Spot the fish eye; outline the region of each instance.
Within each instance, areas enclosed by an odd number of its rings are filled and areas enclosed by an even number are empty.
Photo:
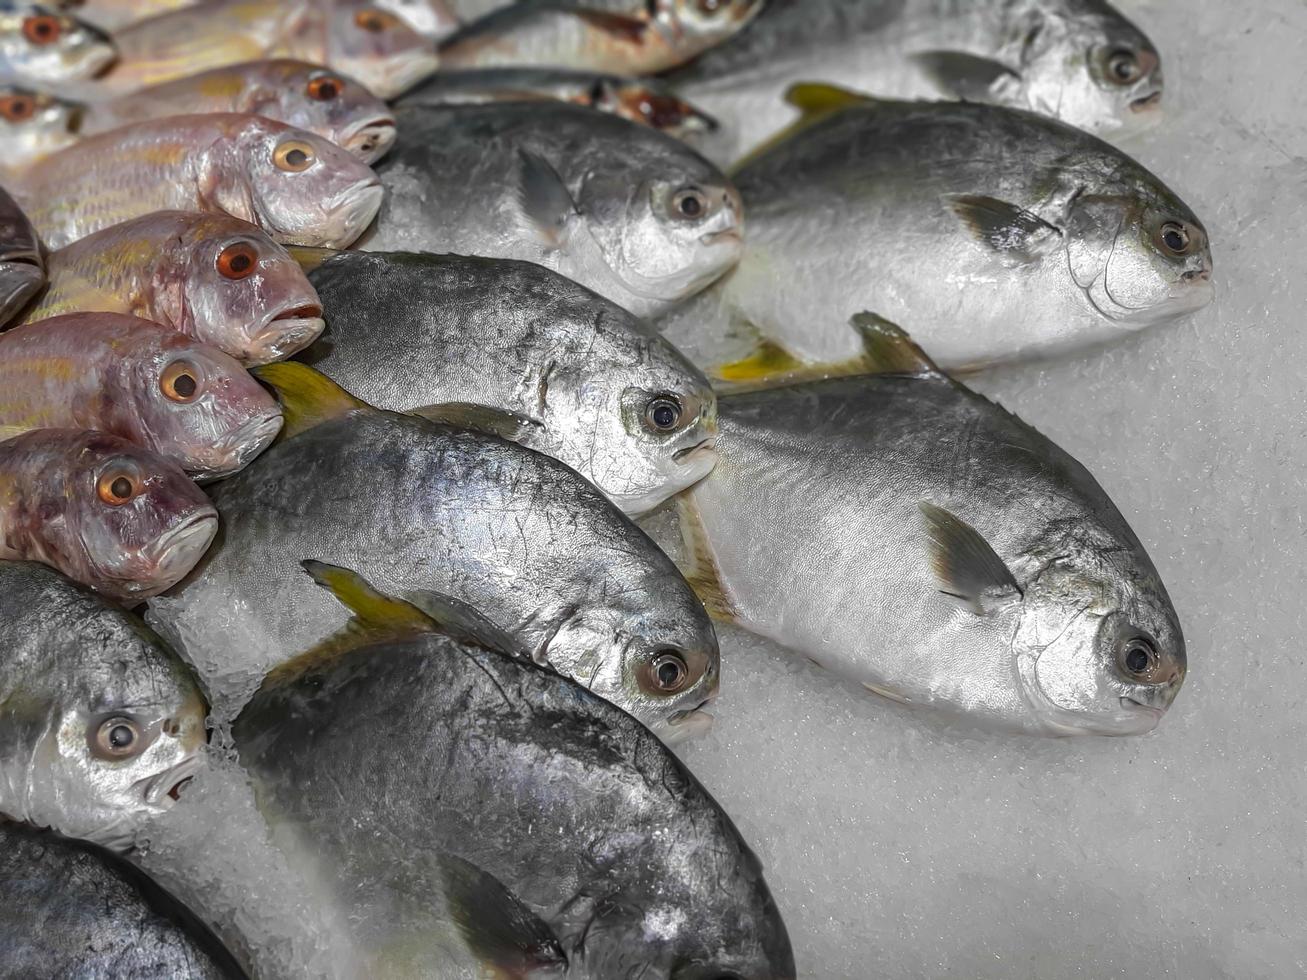
[[[331,101],[340,96],[344,88],[344,84],[341,79],[328,75],[311,78],[307,86],[307,94],[313,99],[319,101]]]
[[[672,97],[648,93],[639,101],[638,108],[641,114],[651,126],[661,129],[674,126],[683,122],[687,113],[682,102]]]
[[[729,0],[696,0],[696,5],[700,13],[710,16],[718,14],[729,6]]]
[[[1108,74],[1113,82],[1124,85],[1132,84],[1140,79],[1144,73],[1138,57],[1130,50],[1120,49],[1109,53],[1107,60]]]
[[[708,210],[708,198],[701,190],[692,187],[682,189],[675,194],[672,201],[673,209],[676,215],[688,220],[695,220],[703,216]]]
[[[316,157],[315,149],[309,143],[299,140],[289,140],[278,145],[274,152],[273,160],[275,165],[281,170],[289,172],[302,172],[308,169],[315,161]]]
[[[684,688],[689,678],[689,668],[684,658],[678,652],[671,650],[663,650],[655,655],[649,666],[649,675],[654,687],[663,693],[675,693]]]
[[[111,760],[127,758],[139,754],[144,747],[144,740],[139,726],[133,719],[119,716],[104,720],[94,731],[90,740],[93,753],[103,759]]]
[[[0,116],[11,122],[23,122],[33,117],[36,110],[35,100],[25,95],[16,95],[0,98]]]
[[[1147,637],[1136,636],[1123,643],[1118,654],[1119,663],[1126,673],[1143,681],[1155,670],[1159,663],[1159,657],[1155,646]]]
[[[51,44],[59,40],[62,33],[62,25],[57,17],[50,15],[36,15],[25,18],[22,24],[22,32],[24,36],[30,43],[40,46]]]
[[[112,506],[118,506],[128,503],[140,492],[141,484],[139,476],[132,470],[120,465],[105,470],[97,480],[97,493],[102,501]]]
[[[1191,240],[1188,232],[1184,226],[1177,222],[1166,222],[1161,227],[1159,235],[1161,243],[1165,250],[1176,255],[1183,255],[1189,251]]]
[[[243,280],[253,273],[258,263],[258,252],[250,243],[239,242],[228,246],[220,252],[215,262],[217,271],[225,278],[231,280]]]
[[[177,360],[167,366],[160,378],[160,387],[163,393],[169,400],[180,403],[188,403],[194,401],[200,390],[199,373],[194,366],[184,360]]]
[[[683,414],[683,409],[679,401],[671,396],[664,395],[653,398],[646,407],[645,417],[650,426],[661,432],[673,431],[678,425]]]
[[[373,33],[379,33],[395,27],[398,22],[395,17],[384,11],[371,8],[367,8],[356,13],[354,20],[356,25],[366,31]]]

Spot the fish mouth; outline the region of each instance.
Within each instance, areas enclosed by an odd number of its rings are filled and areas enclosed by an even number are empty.
[[[397,136],[397,122],[391,117],[382,117],[363,121],[346,129],[339,141],[342,146],[369,164],[383,156],[395,143]]]
[[[224,443],[221,463],[187,471],[197,482],[205,482],[234,474],[244,468],[268,447],[280,431],[283,424],[283,417],[280,411],[258,416],[244,422],[228,436]]]
[[[734,246],[742,246],[743,240],[739,228],[729,228],[703,235],[700,239],[700,243],[708,248],[718,245],[727,244]]]
[[[1165,715],[1165,709],[1143,704],[1129,697],[1120,697],[1119,705],[1124,714],[1123,723],[1118,729],[1118,733],[1134,735],[1145,734],[1154,730]]]
[[[14,257],[0,263],[0,311],[10,311],[17,312],[39,289],[45,283],[45,276],[40,266],[34,262],[23,257]]]
[[[693,462],[698,458],[716,456],[716,440],[712,437],[708,437],[695,444],[678,450],[674,453],[672,458],[674,462],[683,465]]]
[[[372,178],[361,181],[339,195],[329,208],[339,234],[324,242],[329,247],[344,248],[353,242],[374,219],[381,206],[384,190],[378,178]]]
[[[316,304],[308,303],[276,312],[250,341],[250,354],[246,359],[247,366],[269,363],[286,358],[308,346],[319,337],[325,328],[322,307]]]
[[[1160,105],[1163,93],[1161,89],[1159,88],[1146,95],[1132,100],[1129,104],[1130,112],[1139,113],[1148,112],[1154,110]]]
[[[675,712],[668,717],[666,725],[661,733],[665,744],[674,745],[707,735],[711,730],[715,720],[714,716],[701,709],[710,702],[706,701],[695,709]]]
[[[155,564],[159,574],[170,576],[176,572],[178,578],[189,571],[212,542],[218,528],[218,518],[216,513],[203,513],[191,519],[181,526],[166,533],[156,542],[153,552],[156,557]]]
[[[188,757],[176,765],[146,780],[142,795],[147,806],[163,809],[169,808],[179,800],[182,788],[204,767],[204,758],[198,753]]]

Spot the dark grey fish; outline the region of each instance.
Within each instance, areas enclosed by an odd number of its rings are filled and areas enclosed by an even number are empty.
[[[39,240],[32,226],[17,204],[4,189],[0,187],[0,327],[5,324],[23,309],[45,282],[44,264]]]

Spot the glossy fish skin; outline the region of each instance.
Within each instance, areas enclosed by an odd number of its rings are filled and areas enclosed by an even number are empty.
[[[0,814],[117,850],[126,849],[143,823],[173,805],[175,788],[202,768],[206,707],[189,669],[136,617],[39,563],[3,560],[0,571]]]
[[[103,311],[130,314],[161,323],[228,353],[247,366],[283,359],[313,342],[323,329],[321,302],[298,263],[259,227],[224,214],[160,211],[107,228],[52,253],[48,259],[50,285],[24,316],[27,323],[74,312]],[[232,262],[243,254],[255,262],[239,267]]]
[[[1155,727],[1181,687],[1186,668],[1185,645],[1176,613],[1147,553],[1116,508],[1083,466],[1020,420],[940,374],[897,374],[829,380],[721,398],[723,462],[688,494],[682,529],[702,528],[716,579],[724,584],[726,615],[872,690],[915,705],[931,706],[983,725],[1038,734],[1140,735]],[[932,507],[946,511],[979,533],[980,547],[937,552],[932,541],[950,522],[931,521]],[[1122,664],[1137,643],[1149,661],[1146,673],[1132,677]],[[992,550],[1003,574],[977,575],[975,555]]]
[[[27,217],[4,189],[0,186],[0,327],[5,324],[23,309],[45,282],[45,275],[40,242]]]
[[[0,432],[13,433],[16,428],[91,429],[116,435],[174,461],[196,480],[216,479],[234,473],[265,449],[282,427],[278,402],[231,357],[160,324],[117,314],[85,313],[60,316],[0,333]]]
[[[786,930],[754,856],[728,817],[686,768],[633,718],[550,671],[443,637],[432,636],[365,647],[268,681],[234,726],[235,742],[267,811],[307,840],[350,918],[376,975],[473,979],[500,965],[499,975],[609,978],[635,975],[783,980],[797,976]],[[486,936],[479,950],[455,923],[469,913],[519,941],[496,949]]]
[[[721,172],[677,140],[611,116],[565,104],[494,104],[479,106],[407,108],[397,112],[401,136],[395,148],[377,169],[387,192],[376,225],[361,242],[371,250],[452,252],[535,261],[583,284],[641,317],[661,313],[707,286],[736,262],[741,250],[741,209],[736,189]]]
[[[207,497],[176,464],[116,436],[83,430],[39,429],[0,442],[0,559],[42,561],[73,579],[130,606],[171,587],[190,571],[211,543],[217,530],[217,513]]]
[[[670,345],[622,308],[539,266],[515,261],[421,254],[345,252],[328,259],[309,275],[330,313],[328,330],[303,358],[352,393],[376,407],[406,412],[449,401],[506,410],[531,422],[515,441],[565,462],[596,485],[627,514],[641,514],[706,475],[715,463],[715,397],[706,378]],[[672,425],[660,429],[651,416],[662,406],[676,415]]]
[[[717,128],[717,122],[682,99],[657,80],[564,69],[536,68],[501,68],[438,72],[402,96],[397,105],[404,106],[474,105],[491,102],[525,102],[549,100],[574,103],[603,111],[661,131],[684,141],[693,142]]]
[[[0,83],[0,177],[19,172],[33,161],[78,142],[84,106],[79,103],[31,88],[10,83]]]
[[[363,0],[283,0],[274,4],[255,0],[212,0],[136,23],[114,35],[120,54],[118,63],[100,82],[109,91],[126,92],[223,66],[270,58],[287,57],[320,64],[358,80],[373,94],[384,99],[396,96],[437,67],[434,45],[394,15]]]
[[[142,980],[233,980],[243,976],[218,941],[182,907],[132,867],[101,850],[12,822],[0,824],[0,900],[7,911],[0,923],[0,959],[9,975],[37,977],[128,976]]]
[[[1096,138],[1044,117],[999,107],[946,103],[877,102],[851,106],[816,122],[746,165],[734,175],[750,213],[749,243],[734,274],[668,329],[669,337],[695,359],[707,338],[725,336],[733,320],[750,322],[767,338],[804,362],[843,363],[861,356],[863,343],[848,319],[863,310],[914,323],[914,336],[943,367],[969,367],[1111,341],[1201,308],[1212,300],[1212,257],[1203,223],[1164,183],[1129,157]],[[1182,252],[1172,252],[1163,237],[1172,227],[1186,244]]]
[[[0,80],[17,82],[59,84],[93,77],[106,68],[116,57],[115,45],[103,32],[54,7],[22,0],[0,0]]]
[[[501,8],[469,24],[440,45],[441,68],[557,67],[626,74],[652,74],[676,67],[740,31],[762,9],[763,0],[730,0],[716,5],[695,0],[587,0],[583,3],[552,2],[515,4]]]
[[[176,115],[216,112],[259,115],[318,135],[345,148],[369,164],[383,155],[395,141],[394,119],[387,105],[354,79],[312,63],[287,59],[274,59],[222,67],[152,86],[94,104],[87,114],[83,132],[90,135],[126,125]]]
[[[348,613],[303,573],[299,563],[308,558],[351,567],[390,595],[437,590],[477,609],[539,662],[546,662],[670,737],[699,732],[708,719],[695,710],[716,694],[719,650],[708,616],[670,560],[591,485],[561,463],[497,437],[452,429],[423,419],[361,409],[280,442],[238,475],[213,487],[213,498],[223,520],[223,542],[181,587],[151,603],[149,619],[174,640],[215,690],[229,690],[248,675],[256,685],[265,673],[345,626]],[[660,690],[651,671],[666,651],[674,654],[687,669],[673,691]]]
[[[959,3],[955,0],[771,0],[749,29],[672,75],[669,81],[683,95],[724,121],[721,137],[712,147],[712,157],[730,163],[793,120],[793,110],[782,101],[787,88],[798,83],[825,82],[883,98],[904,99],[961,99],[1035,111],[1101,135],[1146,127],[1158,118],[1163,85],[1160,58],[1154,45],[1139,29],[1104,0],[997,0],[981,3]]]
[[[174,209],[227,214],[259,225],[278,242],[341,248],[353,242],[372,221],[382,194],[374,172],[349,152],[316,135],[256,116],[223,113],[174,117],[136,124],[96,136],[51,156],[12,187],[48,248],[57,249],[102,229],[154,211]]]

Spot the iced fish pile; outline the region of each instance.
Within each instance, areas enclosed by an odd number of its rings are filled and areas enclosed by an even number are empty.
[[[713,619],[773,640],[872,694],[920,707],[924,717],[1021,736],[1140,735],[1157,727],[1189,669],[1181,624],[1145,546],[1091,473],[1047,438],[949,373],[1048,355],[1094,358],[1092,347],[1196,311],[1212,299],[1212,255],[1201,213],[1109,139],[1160,114],[1161,62],[1155,46],[1107,3],[796,0],[589,0],[501,3],[430,0],[103,0],[52,6],[0,0],[0,767],[0,895],[24,908],[0,928],[0,972],[7,975],[536,977],[791,980],[801,971],[759,861],[731,819],[668,747],[708,731],[714,698],[747,665],[722,656]]]

